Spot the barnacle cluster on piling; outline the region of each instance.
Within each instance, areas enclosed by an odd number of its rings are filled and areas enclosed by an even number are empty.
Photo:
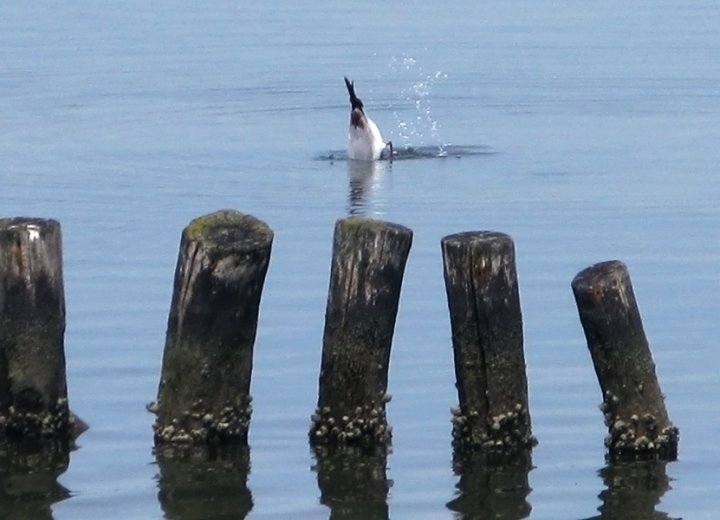
[[[387,424],[385,405],[392,397],[388,394],[384,394],[376,402],[358,406],[348,411],[337,411],[328,406],[318,407],[311,417],[311,425],[309,434],[310,442],[315,445],[356,445],[360,446],[377,445],[386,445],[390,443],[392,435],[392,426]]]
[[[196,399],[193,403],[191,409],[183,412],[177,417],[171,419],[169,424],[162,424],[159,417],[153,426],[156,443],[200,444],[205,443],[212,444],[216,443],[246,441],[252,410],[251,397],[247,396],[238,404],[227,402],[215,411],[209,410],[203,399]],[[148,405],[148,410],[154,413],[158,413],[158,406],[155,402]]]
[[[538,442],[531,434],[529,424],[529,416],[527,408],[520,403],[515,403],[511,409],[490,417],[484,417],[476,410],[466,410],[461,406],[451,409],[453,429],[453,446],[457,449],[476,449],[496,453],[508,453],[532,447]]]
[[[605,444],[611,455],[623,458],[654,459],[675,458],[679,437],[679,430],[671,424],[661,425],[655,416],[650,413],[637,414],[633,413],[624,417],[618,412],[619,398],[607,389],[604,394],[604,402],[599,406],[604,415],[604,421],[608,429],[608,434],[605,439]]]
[[[70,438],[73,428],[74,419],[70,413],[67,399],[63,397],[58,399],[53,406],[36,411],[19,408],[11,404],[4,413],[0,415],[0,430],[10,439],[53,439],[60,440]]]

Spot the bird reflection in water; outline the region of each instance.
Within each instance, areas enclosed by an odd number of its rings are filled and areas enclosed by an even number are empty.
[[[363,216],[367,217],[380,216],[384,213],[383,189],[392,166],[392,162],[384,161],[373,161],[347,160],[347,167],[349,187],[348,206],[348,213],[352,216]]]

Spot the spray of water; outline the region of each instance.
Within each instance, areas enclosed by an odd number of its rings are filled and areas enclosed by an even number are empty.
[[[431,106],[431,93],[434,86],[439,82],[447,78],[446,74],[440,71],[427,73],[415,59],[406,55],[398,57],[392,57],[388,67],[394,74],[402,75],[404,80],[410,85],[402,90],[401,96],[406,103],[401,110],[394,110],[398,135],[404,148],[435,146],[438,150],[437,156],[442,156],[446,155],[445,146],[440,137],[440,124],[433,118]]]

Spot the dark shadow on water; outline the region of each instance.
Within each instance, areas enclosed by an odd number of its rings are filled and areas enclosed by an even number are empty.
[[[364,216],[369,217],[382,215],[384,206],[382,198],[382,187],[391,170],[392,164],[386,161],[362,161],[346,160],[349,186],[348,203],[348,214],[352,216]]]
[[[529,472],[532,466],[531,455],[529,451],[510,458],[498,459],[489,459],[481,453],[455,454],[453,462],[453,469],[459,480],[456,486],[456,497],[447,504],[447,508],[456,513],[458,519],[469,520],[481,520],[490,519],[515,520],[528,517],[532,509],[527,499],[531,489],[529,485]]]
[[[175,520],[244,519],[253,507],[252,495],[247,486],[250,465],[249,448],[243,445],[218,448],[199,447],[180,449],[167,447],[157,448],[155,454],[159,468],[158,485],[158,499],[166,518]]]
[[[598,509],[601,514],[585,520],[679,520],[655,509],[664,494],[670,487],[670,482],[666,472],[667,461],[634,461],[610,463],[600,470],[599,474],[603,480],[605,488],[599,495],[602,504]]]
[[[69,491],[57,482],[57,478],[68,469],[69,453],[67,446],[2,444],[0,448],[0,518],[7,520],[49,520],[53,518],[51,508],[53,504],[70,497]]]
[[[366,450],[361,448],[349,447],[336,448],[316,447],[313,450],[316,463],[312,469],[317,472],[318,485],[320,492],[320,502],[331,510],[329,518],[333,520],[386,520],[390,517],[387,501],[389,489],[392,485],[392,481],[388,480],[386,472],[387,449]]]

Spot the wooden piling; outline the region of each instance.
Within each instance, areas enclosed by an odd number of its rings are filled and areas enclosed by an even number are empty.
[[[678,430],[670,422],[656,374],[655,367],[643,327],[627,268],[621,261],[610,261],[596,264],[578,273],[571,283],[580,317],[603,396],[602,408],[609,434],[605,441],[611,457],[647,459],[675,459],[677,454]]]
[[[487,231],[454,234],[444,237],[441,242],[444,265],[444,274],[450,315],[459,406],[453,410],[453,445],[459,449],[479,449],[489,453],[509,454],[528,449],[536,442],[531,433],[523,343],[522,320],[516,271],[513,239],[505,234]]]
[[[365,218],[351,217],[337,221],[335,228],[330,283],[326,314],[317,408],[313,415],[309,436],[312,444],[340,444],[383,445],[390,442],[392,428],[387,424],[385,408],[390,397],[387,393],[388,367],[403,275],[412,240],[412,230],[399,225]]]
[[[0,439],[11,440],[59,441],[63,444],[70,440],[73,434],[73,420],[68,407],[64,348],[65,308],[62,267],[61,227],[56,220],[32,218],[0,218]]]
[[[158,414],[154,427],[156,444],[173,443],[219,444],[229,442],[246,443],[251,411],[250,387],[253,352],[261,294],[269,262],[273,233],[267,225],[254,217],[230,210],[224,210],[195,219],[183,230],[177,266],[157,401],[150,409]]]

